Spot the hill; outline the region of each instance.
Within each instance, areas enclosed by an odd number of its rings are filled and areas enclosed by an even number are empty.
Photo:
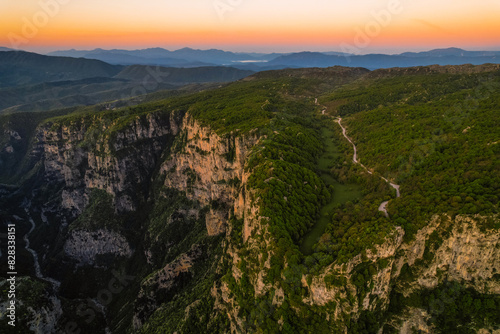
[[[53,57],[21,51],[8,51],[4,52],[0,52],[0,87],[4,87],[53,81],[72,80],[76,80],[95,77],[111,77],[117,74],[123,68],[120,66],[115,66],[97,60],[81,59],[66,57]]]
[[[214,67],[180,68],[152,67],[140,65],[134,65],[127,67],[114,77],[118,79],[125,79],[135,81],[148,80],[152,82],[158,80],[174,84],[200,83],[205,82],[227,82],[239,80],[254,73],[253,71],[236,69],[231,67]]]
[[[125,100],[136,96],[163,90],[177,90],[179,86],[200,83],[228,82],[238,80],[255,72],[237,69],[229,67],[171,68],[135,65],[126,67],[107,64],[100,61],[77,58],[44,56],[36,54],[23,52],[0,52],[0,112],[4,113],[28,111],[43,111],[60,108],[82,105],[91,105],[108,101],[116,105],[116,100]]]

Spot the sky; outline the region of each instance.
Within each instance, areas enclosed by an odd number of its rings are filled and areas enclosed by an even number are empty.
[[[187,47],[203,49],[215,48],[233,51],[277,52],[308,51],[346,51],[358,54],[378,52],[389,53],[427,50],[435,48],[459,47],[471,50],[500,50],[500,1],[494,0],[308,0],[187,0],[180,1],[160,0],[0,0],[0,46],[38,52],[75,48],[76,49],[112,48],[135,49],[154,47],[163,47],[171,50]]]

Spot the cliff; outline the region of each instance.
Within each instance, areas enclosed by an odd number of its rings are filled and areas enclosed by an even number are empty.
[[[174,150],[169,157],[161,166],[160,171],[165,177],[164,187],[173,188],[185,193],[189,199],[198,201],[203,206],[210,206],[210,210],[206,215],[206,222],[208,235],[215,235],[225,231],[229,212],[233,211],[239,219],[244,215],[245,207],[249,207],[248,198],[246,194],[246,185],[249,174],[245,172],[245,165],[251,149],[260,139],[252,131],[248,135],[235,137],[231,134],[221,137],[209,128],[200,126],[190,115],[186,115],[180,127],[180,133],[173,147]]]
[[[60,234],[63,254],[78,267],[109,266],[102,256],[111,257],[123,263],[144,256],[152,267],[162,264],[160,268],[152,270],[150,278],[140,283],[141,291],[134,303],[134,326],[138,330],[165,300],[162,296],[172,294],[184,285],[183,280],[189,280],[196,276],[190,268],[206,258],[199,255],[203,247],[194,245],[185,252],[176,253],[176,245],[168,240],[175,237],[178,228],[183,229],[203,221],[206,235],[213,236],[229,234],[232,228],[228,223],[231,217],[248,220],[251,215],[244,214],[259,209],[253,206],[247,183],[250,173],[244,169],[250,152],[260,138],[254,130],[243,136],[228,134],[221,136],[209,128],[201,126],[189,113],[157,111],[125,118],[109,119],[95,115],[87,117],[48,121],[36,130],[35,141],[30,154],[41,161],[43,180],[59,193],[55,210],[52,203],[51,212],[62,212],[63,221],[70,221],[69,230]],[[145,231],[144,236],[131,237],[123,218],[138,211],[154,196],[156,203],[171,200],[155,189],[166,189],[186,198],[187,204],[164,212],[166,219],[154,224],[145,221],[136,227]],[[177,255],[164,263],[165,253],[167,258]],[[47,205],[42,203],[42,213]]]
[[[364,311],[387,311],[391,300],[391,293],[399,292],[406,296],[426,290],[432,290],[446,282],[454,282],[484,294],[495,295],[499,293],[500,282],[496,278],[500,269],[500,232],[487,224],[493,218],[478,215],[474,216],[457,216],[453,218],[444,215],[433,217],[427,226],[419,231],[411,242],[403,242],[404,231],[398,227],[392,236],[388,236],[385,243],[377,246],[375,251],[368,250],[364,255],[358,255],[347,263],[342,265],[333,264],[327,267],[308,284],[304,276],[302,281],[304,288],[308,288],[309,296],[303,301],[310,305],[336,305],[332,313],[337,321],[343,322],[346,318],[357,317]],[[394,317],[386,321],[403,333],[411,333],[412,328],[417,328],[426,334],[434,332],[428,322],[431,317],[425,309],[413,308],[409,307],[402,315]],[[368,267],[369,276],[365,275],[361,285],[357,279],[360,272]],[[401,275],[403,266],[407,267],[406,272],[411,271],[411,275]],[[447,297],[442,303],[449,303],[451,297]],[[349,300],[348,295],[357,297]]]
[[[114,206],[118,212],[135,210],[139,202],[146,194],[142,189],[148,184],[168,140],[177,135],[183,114],[176,113],[149,113],[130,117],[125,124],[120,124],[118,120],[106,119],[97,115],[86,118],[76,118],[61,123],[50,122],[39,128],[36,135],[37,141],[33,155],[38,155],[43,162],[45,181],[50,184],[62,184],[62,208],[69,210],[76,216],[81,213],[88,203],[89,191],[93,188],[102,189],[114,196]]]

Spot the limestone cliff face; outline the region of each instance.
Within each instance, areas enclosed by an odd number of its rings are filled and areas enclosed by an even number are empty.
[[[60,300],[54,296],[48,285],[50,284],[46,282],[41,283],[32,278],[22,276],[16,278],[16,310],[16,324],[19,328],[21,320],[30,331],[30,333],[42,334],[49,333],[57,333],[58,321],[62,315],[63,311]],[[4,316],[8,314],[7,309],[10,305],[9,299],[5,298],[0,301],[0,314],[3,322],[7,318]],[[3,290],[8,283],[5,279],[0,282],[0,286]],[[28,296],[30,301],[36,301],[35,303],[26,301]],[[8,330],[3,332],[10,332]]]
[[[225,229],[229,211],[234,210],[235,215],[241,219],[246,207],[250,207],[249,198],[246,194],[245,187],[249,174],[245,172],[245,164],[251,149],[258,141],[258,137],[251,133],[249,135],[236,137],[231,134],[223,138],[207,127],[203,127],[190,116],[186,115],[180,127],[180,132],[170,157],[161,165],[161,172],[166,174],[164,186],[177,189],[186,193],[188,198],[199,202],[202,206],[210,205],[210,209],[206,216],[206,223],[208,234],[213,235],[222,233]]]
[[[365,256],[359,255],[344,265],[331,264],[319,275],[311,279],[310,285],[304,276],[301,284],[310,291],[304,302],[311,305],[325,305],[333,301],[337,305],[334,314],[335,319],[341,320],[344,315],[349,314],[355,317],[362,311],[384,310],[388,306],[391,290],[397,288],[406,295],[422,289],[432,289],[447,280],[459,282],[482,293],[496,294],[500,293],[500,284],[494,277],[500,270],[500,231],[484,228],[487,217],[475,216],[457,216],[453,218],[446,216],[434,216],[427,227],[420,230],[411,242],[403,242],[404,231],[398,227],[393,235],[387,237],[385,243],[376,247],[375,251],[368,250]],[[424,310],[413,309],[406,312],[406,317],[398,320],[401,333],[407,333],[414,327],[429,332],[425,319],[428,318]],[[361,290],[353,281],[356,269],[360,264],[371,265],[376,269]],[[414,280],[409,282],[400,282],[399,278],[403,265],[411,267],[414,274]],[[329,278],[334,278],[337,284],[329,284]],[[349,295],[358,297],[348,302]]]
[[[36,136],[38,141],[35,145],[34,154],[38,154],[43,162],[45,179],[49,182],[63,184],[61,207],[71,211],[76,215],[82,212],[88,201],[89,189],[96,188],[105,190],[114,196],[116,211],[130,211],[136,208],[140,194],[136,190],[148,182],[165,145],[168,136],[175,136],[178,132],[178,126],[183,115],[171,114],[169,118],[161,114],[151,113],[145,116],[137,116],[120,130],[111,131],[116,124],[107,124],[97,117],[91,120],[78,120],[68,124],[49,124],[40,128]]]
[[[424,334],[429,334],[433,332],[433,329],[428,325],[427,321],[430,317],[425,310],[423,310],[416,308],[410,308],[407,313],[408,314],[406,318],[401,319],[401,324],[399,328],[401,334],[412,334],[416,332]]]
[[[364,255],[359,255],[355,257],[347,263],[342,265],[334,263],[326,268],[320,275],[312,278],[311,284],[308,284],[305,276],[302,281],[303,286],[309,290],[309,296],[303,300],[304,302],[311,305],[318,305],[323,306],[331,302],[336,302],[337,306],[333,315],[336,319],[342,319],[343,315],[351,313],[355,316],[360,312],[365,310],[372,311],[381,305],[388,305],[391,288],[391,276],[397,252],[403,241],[404,231],[398,227],[392,234],[388,236],[383,244],[376,246],[374,251],[368,249]],[[360,287],[354,284],[356,270],[361,264],[370,265],[375,269],[375,273],[371,277],[363,286],[363,295],[360,291]],[[357,296],[353,302],[348,302],[347,295]],[[332,280],[338,282],[332,284]]]
[[[139,204],[143,202],[148,195],[153,174],[159,165],[162,154],[168,148],[170,143],[179,132],[179,127],[182,123],[183,113],[159,111],[125,118],[111,119],[103,118],[98,114],[73,118],[59,122],[55,120],[44,124],[37,129],[33,146],[29,154],[32,160],[38,160],[42,167],[44,184],[60,194],[59,201],[52,202],[53,209],[62,215],[61,221],[71,221],[82,213],[89,203],[90,195],[94,189],[101,189],[110,194],[115,212],[120,213],[136,210]],[[93,265],[98,255],[112,255],[116,257],[130,257],[133,253],[133,248],[119,229],[111,231],[101,226],[95,226],[76,229],[62,235],[64,254],[81,265]]]
[[[252,131],[248,134],[243,136],[236,136],[231,133],[224,136],[219,135],[211,129],[200,125],[194,118],[187,113],[179,127],[179,131],[166,158],[161,165],[159,173],[164,178],[163,185],[167,188],[173,188],[185,194],[187,198],[197,203],[199,208],[208,207],[204,218],[208,235],[212,236],[230,232],[231,226],[227,223],[232,214],[238,218],[252,219],[250,213],[259,209],[253,204],[251,194],[247,189],[247,181],[250,173],[244,169],[250,152],[259,140],[258,135]],[[202,255],[199,248],[194,246],[189,252],[182,254],[176,259],[155,272],[146,280],[141,283],[141,290],[135,302],[133,324],[136,329],[141,328],[154,310],[163,302],[158,296],[168,296],[170,291],[178,286],[182,280],[186,282],[191,278],[191,268]],[[190,214],[197,216],[199,212]]]
[[[500,282],[493,279],[494,275],[500,271],[500,232],[483,228],[486,218],[480,216],[468,217],[458,216],[453,219],[448,217],[441,219],[435,217],[427,227],[418,232],[416,239],[400,248],[405,254],[398,259],[397,268],[400,269],[404,263],[416,267],[418,279],[415,283],[422,288],[432,289],[445,280],[462,282],[482,293],[491,293],[496,294],[500,293]],[[415,265],[417,261],[423,258],[426,247],[426,243],[432,233],[436,233],[439,237],[440,244],[434,246],[435,250],[430,251],[434,254],[432,259],[425,264]],[[428,249],[434,245],[427,245]],[[399,273],[398,269],[395,274]]]
[[[0,152],[4,151],[8,154],[12,154],[15,150],[14,151],[13,144],[14,144],[22,139],[18,132],[11,129],[4,129],[3,136],[0,136]]]
[[[152,184],[159,174],[164,176],[164,186],[185,193],[188,198],[198,203],[197,208],[207,207],[205,218],[208,235],[216,235],[225,231],[229,217],[233,213],[239,218],[245,217],[245,211],[255,212],[245,188],[249,173],[245,171],[245,164],[251,149],[260,140],[255,132],[242,136],[230,134],[221,136],[211,129],[203,126],[191,116],[182,112],[157,111],[118,119],[104,119],[98,114],[59,122],[55,120],[38,127],[30,156],[42,163],[45,183],[60,189],[60,201],[58,211],[62,210],[74,218],[81,214],[88,205],[92,189],[102,189],[112,196],[116,213],[135,211],[149,194]],[[129,257],[132,253],[132,247],[119,231],[110,231],[103,229],[87,230],[74,230],[64,237],[64,253],[82,264],[93,264],[97,255],[110,254]]]

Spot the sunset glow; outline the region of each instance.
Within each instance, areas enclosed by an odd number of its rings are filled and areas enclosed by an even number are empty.
[[[411,2],[407,0],[359,0],[349,4],[340,1],[322,0],[309,1],[287,0],[266,1],[262,0],[205,0],[176,2],[168,0],[151,0],[147,1],[129,0],[34,0],[20,1],[8,0],[0,3],[0,10],[4,14],[0,23],[0,46],[36,51],[70,48],[127,48],[162,47],[172,49],[184,47],[207,48],[219,48],[237,51],[297,51],[301,50],[340,51],[343,45],[355,45],[360,53],[413,50],[452,46],[473,49],[500,49],[500,2],[487,0],[469,1],[440,0]],[[356,44],[360,37],[363,43]]]

